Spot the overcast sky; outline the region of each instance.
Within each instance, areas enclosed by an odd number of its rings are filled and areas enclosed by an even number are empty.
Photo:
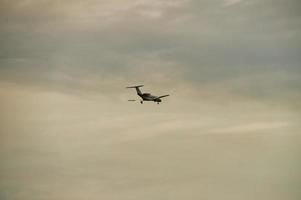
[[[300,200],[301,160],[300,114],[301,108],[301,3],[297,0],[13,0],[0,0],[0,185],[0,199],[7,200],[94,200],[98,199],[115,200],[180,200],[184,199],[233,200]],[[143,91],[158,95],[171,94],[160,105],[150,102],[128,102],[127,99],[138,99],[134,91],[124,87],[144,83]]]

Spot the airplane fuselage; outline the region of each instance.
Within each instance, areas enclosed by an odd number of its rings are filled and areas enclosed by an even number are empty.
[[[143,100],[144,101],[148,101],[161,102],[161,98],[160,100],[157,96],[152,95],[149,93],[144,93],[142,94],[138,94]]]

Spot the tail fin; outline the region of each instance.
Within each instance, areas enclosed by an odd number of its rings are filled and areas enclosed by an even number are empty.
[[[130,86],[125,88],[135,88],[137,92],[138,95],[142,95],[142,93],[139,88],[145,86],[143,85],[140,85],[136,86]]]

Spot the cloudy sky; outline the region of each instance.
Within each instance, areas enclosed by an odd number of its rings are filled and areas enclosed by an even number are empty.
[[[301,196],[300,188],[301,184],[301,128],[300,123],[301,115],[301,3],[297,0],[13,0],[0,0],[0,196],[1,200],[97,200],[101,199],[112,200],[180,200],[184,199],[233,200],[299,200]],[[134,90],[124,89],[127,85],[144,84],[143,90],[159,95],[170,94],[160,105],[150,102],[142,104],[126,100],[136,98]]]

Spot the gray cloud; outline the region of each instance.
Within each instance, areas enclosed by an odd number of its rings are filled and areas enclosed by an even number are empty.
[[[118,0],[110,1],[82,0],[52,1],[17,0],[19,1],[0,1],[0,124],[0,178],[0,199],[163,199],[203,199],[299,199],[300,160],[298,156],[300,149],[300,51],[300,3],[295,0],[283,1],[277,0],[233,1],[229,0],[175,1]],[[135,91],[123,89],[126,85],[145,83],[144,91],[150,91],[155,94],[172,94],[161,105],[126,102],[135,95]]]

